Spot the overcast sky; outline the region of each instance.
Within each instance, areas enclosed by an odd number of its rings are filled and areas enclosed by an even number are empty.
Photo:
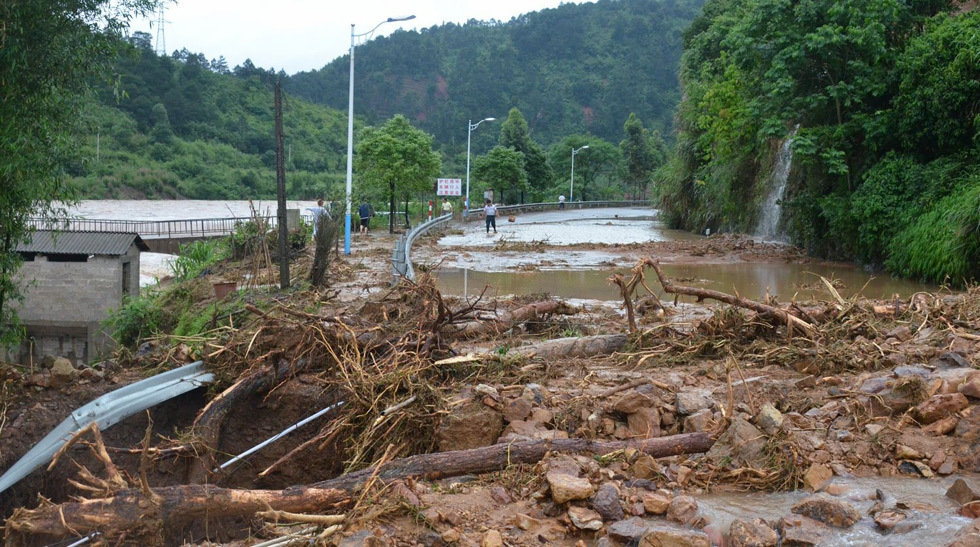
[[[350,49],[351,23],[358,34],[369,31],[374,25],[391,17],[417,16],[413,21],[383,24],[372,36],[358,39],[358,46],[366,39],[388,34],[396,29],[417,30],[448,23],[464,23],[470,19],[507,21],[521,14],[559,6],[563,3],[584,3],[553,0],[430,0],[405,1],[385,0],[280,0],[276,3],[265,0],[183,0],[178,3],[166,3],[163,37],[167,53],[184,48],[194,53],[203,53],[209,60],[223,55],[231,68],[250,58],[257,67],[281,69],[289,74],[321,68]],[[149,33],[155,48],[158,36],[156,18],[135,21],[130,30]]]

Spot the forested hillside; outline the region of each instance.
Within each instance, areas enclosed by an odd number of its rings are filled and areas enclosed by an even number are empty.
[[[780,0],[710,0],[685,35],[682,77],[685,98],[679,112],[680,125],[674,155],[664,177],[664,204],[673,224],[694,230],[753,230],[760,218],[762,203],[773,187],[771,175],[778,151],[788,138],[793,158],[783,201],[783,228],[793,241],[819,255],[880,265],[905,276],[958,285],[980,277],[980,93],[980,17],[974,2],[877,0],[787,2]]]
[[[499,121],[473,132],[473,164],[499,142],[520,150],[529,176],[523,197],[551,196],[567,181],[570,148],[590,144],[590,153],[578,157],[576,182],[585,198],[644,194],[651,170],[660,162],[680,95],[677,76],[683,30],[697,14],[704,0],[602,0],[588,4],[569,4],[502,22],[472,21],[395,34],[359,45],[356,52],[355,133],[366,125],[379,126],[399,113],[433,137],[433,146],[442,156],[443,176],[464,177],[467,121],[496,116]],[[69,169],[84,197],[268,198],[275,194],[272,83],[279,78],[286,92],[285,127],[289,194],[294,198],[337,197],[342,191],[346,162],[346,121],[349,57],[338,58],[319,71],[288,76],[254,66],[249,62],[231,69],[223,59],[183,50],[166,57],[153,54],[149,35],[137,32],[130,40],[130,54],[120,59],[118,85],[105,87],[86,110],[91,132],[83,137],[84,160]],[[503,137],[501,122],[516,110],[519,138]],[[616,150],[624,140],[629,153]]]
[[[449,24],[416,32],[399,32],[358,46],[355,53],[355,115],[365,115],[371,123],[378,123],[399,112],[444,143],[466,143],[466,119],[478,120],[488,116],[503,117],[514,106],[526,115],[532,138],[547,145],[571,133],[589,133],[615,143],[622,138],[623,124],[633,112],[651,129],[669,134],[679,94],[677,69],[682,47],[682,32],[699,12],[704,0],[600,0],[594,3],[570,4],[523,15],[508,22],[471,21],[464,25]],[[344,55],[320,70],[293,75],[285,88],[293,94],[339,109],[347,108],[349,59]]]

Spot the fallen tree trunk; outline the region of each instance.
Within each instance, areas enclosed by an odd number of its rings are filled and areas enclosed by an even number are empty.
[[[560,300],[538,302],[526,305],[511,311],[502,313],[499,317],[476,321],[472,321],[447,328],[451,334],[465,338],[469,338],[486,335],[496,335],[528,321],[555,314],[574,315],[581,310]]]
[[[514,348],[511,352],[517,355],[547,360],[559,358],[586,358],[601,355],[609,355],[624,348],[629,338],[622,334],[613,334],[563,338],[544,341],[533,345]]]
[[[599,442],[582,439],[563,439],[492,445],[475,449],[411,456],[310,485],[293,487],[281,491],[228,489],[204,485],[185,485],[155,488],[147,492],[136,489],[121,490],[111,498],[71,502],[32,509],[18,509],[5,523],[7,545],[31,543],[42,538],[46,541],[82,536],[98,531],[107,539],[129,533],[128,541],[142,533],[158,539],[161,533],[171,541],[181,539],[169,537],[188,523],[200,524],[225,519],[248,519],[261,511],[315,512],[327,509],[350,500],[351,494],[370,480],[391,480],[405,478],[421,478],[432,479],[502,470],[513,464],[534,463],[553,451],[601,454],[632,448],[656,457],[706,452],[713,442],[707,433],[693,433],[628,441]]]

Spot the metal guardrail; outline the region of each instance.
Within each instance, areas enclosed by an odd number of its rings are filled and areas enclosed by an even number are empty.
[[[205,371],[203,361],[198,361],[125,386],[100,397],[77,409],[7,470],[0,478],[0,492],[4,491],[50,460],[58,450],[78,432],[95,422],[100,429],[105,429],[136,413],[214,381],[214,374]]]
[[[399,276],[403,277],[410,280],[414,280],[415,276],[411,258],[411,247],[415,239],[427,231],[452,219],[452,213],[448,213],[443,215],[429,220],[415,227],[407,234],[399,238],[393,251],[392,266],[392,285],[396,284]]]

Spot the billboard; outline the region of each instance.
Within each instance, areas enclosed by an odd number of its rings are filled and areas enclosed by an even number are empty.
[[[462,180],[458,179],[438,178],[436,186],[436,196],[462,196]]]

